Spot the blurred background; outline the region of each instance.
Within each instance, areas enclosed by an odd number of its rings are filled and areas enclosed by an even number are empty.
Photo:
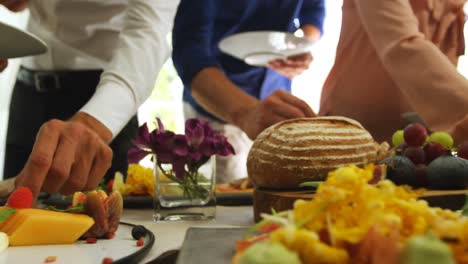
[[[341,10],[342,0],[331,0],[327,2],[327,13],[324,28],[324,34],[322,38],[313,48],[312,52],[314,59],[310,69],[294,80],[293,85],[293,93],[307,102],[317,112],[318,112],[321,89],[327,75],[334,62],[336,45],[338,40],[341,24]],[[168,60],[160,74],[151,96],[139,109],[139,119],[140,123],[148,122],[153,125],[156,116],[161,117],[166,125],[171,129],[182,133],[184,123],[182,112],[182,84],[172,64],[172,60]],[[3,173],[4,151],[10,94],[19,65],[19,59],[10,60],[10,64],[6,71],[0,74],[0,170]],[[28,17],[28,12],[26,11],[19,14],[12,14],[0,5],[0,21],[22,28],[24,28]],[[468,63],[466,56],[461,58],[459,65],[459,71],[466,76],[468,76]],[[468,32],[468,26],[465,26],[465,36]],[[468,11],[466,7],[464,11]],[[0,173],[0,180],[2,176]]]

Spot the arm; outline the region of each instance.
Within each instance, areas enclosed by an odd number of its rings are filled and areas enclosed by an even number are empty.
[[[325,4],[324,0],[304,0],[304,2],[299,15],[299,19],[301,24],[301,28],[304,33],[304,37],[314,41],[318,40],[321,36],[323,32],[323,24],[325,16]]]
[[[137,111],[139,106],[150,96],[157,76],[168,56],[170,51],[166,41],[166,37],[170,30],[178,1],[156,0],[130,0],[125,25],[120,37],[116,52],[108,67],[101,76],[101,80],[93,97],[81,110],[98,120],[110,130],[114,137],[119,132]],[[106,110],[101,109],[105,106]]]
[[[451,131],[456,140],[467,140],[467,134],[462,135],[460,131],[468,129],[468,82],[463,76],[459,74],[454,66],[446,56],[429,40],[419,31],[417,19],[412,10],[410,3],[406,0],[396,0],[392,1],[382,0],[356,0],[361,19],[376,50],[385,68],[414,108],[427,123],[431,130],[438,130]]]
[[[302,100],[283,90],[278,90],[266,98],[261,101],[246,93],[229,81],[219,69],[212,67],[204,69],[195,76],[191,84],[193,97],[208,111],[230,123],[234,124],[242,129],[251,139],[255,139],[258,134],[268,127],[276,123],[287,119],[303,117],[311,117],[316,115],[311,108]]]
[[[238,87],[225,76],[218,61],[210,49],[211,34],[216,8],[213,0],[194,1],[190,0],[182,0],[176,16],[173,34],[173,43],[174,47],[173,60],[176,68],[185,85],[191,87],[191,92],[196,101],[211,113],[229,123],[235,124],[245,131],[249,137],[254,138],[265,128],[279,121],[289,118],[314,115],[312,110],[301,100],[285,92],[278,92],[261,101],[251,96]]]
[[[120,36],[118,47],[109,66],[103,73],[95,94],[83,108],[68,121],[52,120],[44,124],[39,131],[31,154],[24,168],[17,177],[16,186],[28,186],[36,196],[41,190],[51,193],[59,192],[65,194],[70,194],[78,190],[84,189],[88,190],[96,188],[102,177],[110,166],[112,158],[112,152],[108,144],[136,112],[140,104],[150,95],[157,75],[168,55],[169,50],[166,44],[166,35],[169,31],[173,16],[178,2],[162,0],[130,0],[124,28]]]

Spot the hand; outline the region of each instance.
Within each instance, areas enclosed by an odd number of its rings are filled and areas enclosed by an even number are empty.
[[[77,120],[63,121],[54,119],[49,121],[42,125],[37,135],[33,149],[25,166],[17,177],[16,186],[25,186],[30,188],[35,198],[41,190],[50,193],[61,193],[67,195],[80,190],[88,190],[95,189],[98,185],[101,179],[109,168],[112,160],[112,151],[106,142],[92,129],[87,124]]]
[[[8,60],[6,59],[0,59],[0,72],[2,72],[8,65]]]
[[[316,115],[306,102],[283,90],[277,90],[272,94],[256,104],[238,113],[237,118],[240,121],[236,122],[239,126],[251,139],[255,139],[260,132],[272,125],[284,120],[295,118],[308,117],[315,117]]]
[[[30,0],[0,0],[0,5],[3,5],[11,11],[15,12],[19,12],[22,11],[27,8],[27,6]]]
[[[301,54],[289,57],[285,60],[276,60],[269,62],[267,66],[291,79],[299,75],[304,71],[308,69],[310,64],[313,60],[313,56],[309,53]]]

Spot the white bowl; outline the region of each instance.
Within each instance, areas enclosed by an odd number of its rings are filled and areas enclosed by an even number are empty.
[[[0,58],[13,58],[26,56],[35,55],[43,53],[47,51],[47,47],[45,43],[37,37],[29,33],[4,23],[0,22]]]
[[[219,47],[221,51],[243,61],[248,64],[255,66],[265,66],[270,61],[277,59],[284,59],[290,56],[299,54],[309,52],[314,43],[314,42],[307,39],[294,36],[294,34],[286,32],[268,31],[253,31],[251,32],[245,32],[232,35],[221,40]]]

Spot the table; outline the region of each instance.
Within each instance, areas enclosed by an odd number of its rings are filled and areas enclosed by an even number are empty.
[[[252,206],[237,206],[233,207],[217,206],[216,210],[216,219],[207,221],[175,221],[169,222],[165,221],[155,222],[153,220],[153,209],[125,209],[122,216],[121,221],[139,225],[143,225],[154,233],[156,240],[155,244],[150,252],[144,259],[142,263],[145,263],[156,258],[161,254],[169,250],[180,248],[184,239],[186,231],[190,227],[204,227],[208,228],[221,227],[248,227],[254,224],[253,215],[253,210]]]

